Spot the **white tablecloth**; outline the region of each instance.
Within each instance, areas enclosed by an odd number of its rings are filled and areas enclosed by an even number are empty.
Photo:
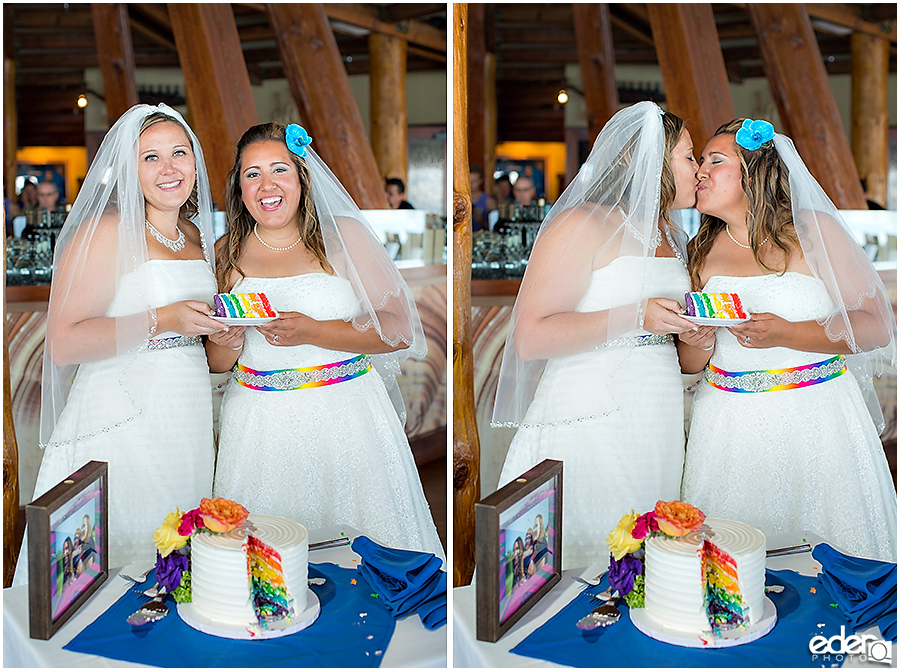
[[[561,581],[533,607],[504,636],[494,643],[476,640],[476,619],[475,584],[453,589],[453,665],[457,668],[515,667],[522,668],[560,668],[558,664],[514,654],[510,651],[572,601],[583,587],[572,578],[576,575],[586,578],[593,578],[606,569],[608,562],[584,568],[563,571]],[[792,569],[803,575],[812,576],[817,575],[820,565],[812,557],[810,551],[802,554],[768,558],[766,564],[768,569],[775,570]],[[813,547],[825,540],[813,534],[785,534],[766,539],[768,548],[786,547],[799,544],[802,538],[806,538]],[[843,668],[854,668],[867,665],[858,663],[855,659],[845,661]],[[874,626],[857,633],[871,634],[881,637],[878,627]],[[892,659],[897,660],[896,644],[894,644]],[[883,666],[876,663],[868,666]]]
[[[118,577],[119,571],[133,575],[146,569],[148,565],[135,565],[109,571],[110,577],[103,586],[49,641],[29,639],[28,585],[3,590],[3,667],[131,667],[140,665],[61,649],[108,608],[130,587],[131,583]],[[395,630],[380,667],[446,668],[447,664],[447,626],[431,631],[425,628],[416,613],[397,621]],[[331,562],[346,568],[355,568],[358,557],[348,545],[335,548],[316,550],[310,553],[311,563]],[[361,533],[345,525],[309,531],[310,543],[338,537],[343,533],[352,539]]]

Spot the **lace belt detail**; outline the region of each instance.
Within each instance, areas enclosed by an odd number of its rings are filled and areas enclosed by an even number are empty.
[[[237,383],[248,388],[261,391],[282,391],[312,388],[335,384],[355,378],[371,370],[371,362],[368,355],[363,354],[347,360],[311,367],[265,371],[258,371],[237,363],[233,376]]]
[[[617,338],[597,346],[595,349],[602,349],[616,347],[635,347],[657,345],[663,345],[673,343],[674,339],[672,334],[657,335],[656,333],[650,335],[623,337]]]
[[[202,344],[202,336],[195,336],[191,337],[185,336],[175,336],[175,337],[156,339],[151,339],[139,347],[139,351],[148,350],[161,350],[199,345]]]
[[[827,360],[794,368],[780,369],[765,371],[729,372],[709,364],[704,377],[709,384],[723,391],[738,392],[760,392],[795,389],[822,383],[842,375],[847,369],[843,354]]]

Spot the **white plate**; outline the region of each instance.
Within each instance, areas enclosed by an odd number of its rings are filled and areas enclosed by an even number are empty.
[[[212,318],[229,326],[252,326],[265,324],[279,318],[277,317],[251,318],[236,318],[213,316]]]
[[[679,315],[683,318],[696,324],[704,326],[709,326],[726,327],[733,326],[750,321],[749,317],[742,319],[737,319],[715,318],[704,317],[684,315]]]
[[[269,628],[263,628],[258,625],[244,626],[219,622],[210,618],[204,614],[198,613],[191,602],[177,604],[178,614],[184,622],[193,628],[210,635],[231,639],[248,640],[260,640],[283,637],[305,629],[314,623],[320,612],[320,602],[312,590],[308,589],[306,610],[287,621],[273,625]]]
[[[752,642],[761,638],[773,629],[777,620],[777,612],[774,604],[768,597],[764,597],[764,610],[762,618],[756,624],[744,629],[735,629],[723,632],[720,637],[708,630],[700,635],[673,628],[660,623],[651,615],[646,612],[646,608],[637,608],[629,609],[631,620],[637,629],[646,635],[662,642],[683,647],[700,648],[717,648],[732,647]]]

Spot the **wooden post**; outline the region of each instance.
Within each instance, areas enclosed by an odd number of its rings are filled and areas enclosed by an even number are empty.
[[[785,133],[791,138],[809,170],[839,209],[867,209],[857,172],[817,41],[805,8],[803,4],[770,4],[748,3],[747,9],[756,32],[764,67]]]
[[[371,126],[372,148],[380,174],[385,177],[399,177],[406,182],[408,170],[407,142],[408,120],[406,82],[407,42],[399,38],[373,32],[369,37],[371,94]]]
[[[259,121],[234,17],[230,4],[202,3],[169,3],[168,10],[185,80],[188,104],[192,120],[192,127],[202,146],[209,176],[213,199],[220,209],[225,209],[225,179],[234,161],[236,144],[244,132]]]
[[[487,177],[487,139],[485,109],[486,87],[486,76],[485,7],[484,3],[470,4],[467,12],[466,39],[467,43],[466,60],[467,121],[468,163],[478,164],[485,173],[484,189],[488,190]]]
[[[866,181],[866,190],[870,199],[884,206],[887,199],[887,184],[888,106],[887,83],[889,68],[890,42],[864,33],[854,33],[851,37],[852,92],[851,101],[851,146],[859,176]]]
[[[572,3],[576,41],[582,77],[582,86],[586,104],[589,136],[592,145],[604,125],[618,109],[619,102],[614,69],[615,63],[609,9],[607,3]]]
[[[137,87],[135,79],[135,61],[128,15],[127,5],[123,3],[92,3],[91,6],[99,63],[104,85],[104,95],[107,111],[107,121],[110,126],[125,112],[139,102]]]
[[[384,185],[359,111],[352,93],[335,38],[321,3],[266,3],[269,20],[275,34],[285,73],[295,102],[313,140],[313,147],[328,165],[361,209],[387,208]]]
[[[691,133],[697,154],[720,125],[735,117],[725,65],[711,5],[688,3],[647,3],[647,8],[665,89],[667,109],[684,119]]]
[[[474,505],[480,498],[480,447],[477,428],[474,389],[474,364],[471,307],[471,258],[472,232],[470,186],[468,175],[467,116],[466,40],[467,4],[453,4],[453,11],[453,192],[453,304],[454,308],[453,331],[453,491],[454,587],[471,583],[475,564],[475,540]]]
[[[4,112],[3,125],[3,157],[4,191],[5,197],[15,201],[16,197],[15,186],[18,164],[17,160],[18,138],[18,129],[15,90],[15,66],[13,58],[4,57],[4,64],[3,108]]]
[[[497,101],[496,84],[497,58],[493,52],[488,51],[485,55],[485,85],[484,108],[485,143],[484,189],[489,195],[493,195],[495,183],[493,175],[496,167],[497,119]]]
[[[3,563],[4,572],[3,581],[4,588],[11,586],[20,549],[20,540],[18,536],[19,503],[20,499],[18,453],[12,406],[7,318],[5,291],[2,303],[4,320],[3,331],[4,350],[3,363],[3,422],[4,426],[3,459]],[[5,274],[6,262],[4,253],[3,267]]]

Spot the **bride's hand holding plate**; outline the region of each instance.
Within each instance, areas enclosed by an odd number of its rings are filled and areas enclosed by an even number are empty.
[[[659,335],[664,335],[670,333],[680,334],[690,331],[696,331],[698,326],[684,319],[681,315],[682,307],[678,301],[664,298],[650,298],[647,303],[643,324],[643,328],[648,332]]]
[[[210,306],[202,301],[185,300],[157,308],[157,327],[154,334],[174,332],[184,336],[210,335],[216,333],[225,331],[227,327],[210,317],[214,312]]]
[[[695,331],[688,331],[678,335],[679,340],[690,346],[696,347],[705,351],[711,351],[715,345],[715,334],[718,327],[710,326],[701,326]]]
[[[239,326],[231,326],[226,331],[222,331],[209,335],[209,340],[215,344],[224,347],[234,350],[238,349],[243,345],[244,339],[244,331],[245,327]]]
[[[751,320],[735,326],[728,328],[742,346],[749,348],[767,348],[783,346],[789,346],[792,324],[785,320],[771,313],[756,313],[751,315]]]
[[[295,346],[310,343],[318,321],[300,312],[279,312],[279,318],[264,325],[256,326],[257,330],[262,333],[268,342],[275,346]]]

